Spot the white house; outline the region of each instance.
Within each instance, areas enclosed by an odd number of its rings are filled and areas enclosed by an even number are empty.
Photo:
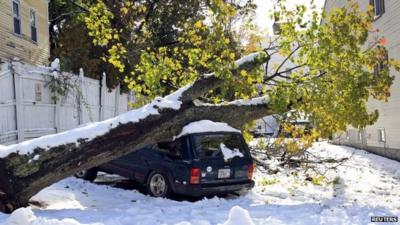
[[[392,69],[390,72],[395,78],[394,83],[391,88],[391,96],[388,102],[370,100],[368,104],[369,110],[378,109],[380,114],[378,121],[373,125],[368,127],[364,130],[348,129],[346,133],[336,137],[336,142],[366,149],[372,152],[395,159],[400,160],[400,74]],[[400,1],[396,0],[357,0],[362,10],[367,10],[368,5],[374,6],[375,20],[373,24],[375,28],[379,29],[379,33],[387,39],[388,57],[400,60]],[[324,9],[327,13],[336,7],[342,7],[347,4],[347,0],[326,0]]]

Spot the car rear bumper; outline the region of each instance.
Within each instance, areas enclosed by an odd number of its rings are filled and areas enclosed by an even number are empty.
[[[176,184],[175,187],[175,193],[190,196],[196,197],[210,195],[226,193],[244,190],[249,190],[253,188],[255,184],[254,180],[249,180],[244,182],[223,184],[205,185],[200,184],[198,185],[190,185]]]

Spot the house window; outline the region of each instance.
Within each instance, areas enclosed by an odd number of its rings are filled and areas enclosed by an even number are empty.
[[[35,42],[37,42],[37,31],[36,22],[37,24],[36,19],[36,11],[34,9],[30,9],[30,19],[31,35],[31,40]]]
[[[381,75],[381,74],[384,70],[388,69],[387,64],[388,66],[388,54],[387,50],[382,47],[383,46],[378,46],[379,49],[380,47],[379,55],[377,58],[377,62],[374,67],[374,75],[377,76]]]
[[[12,1],[13,19],[14,33],[21,35],[21,26],[20,9],[20,4],[19,0],[14,0]]]
[[[374,11],[375,17],[378,17],[384,14],[385,12],[385,4],[384,0],[370,0],[370,5],[373,7]]]
[[[378,128],[378,141],[381,142],[386,142],[386,133],[384,128]]]

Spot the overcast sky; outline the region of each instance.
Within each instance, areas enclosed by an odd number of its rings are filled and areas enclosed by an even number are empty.
[[[262,29],[266,29],[271,32],[273,22],[269,17],[269,12],[273,10],[273,2],[277,1],[275,0],[255,0],[256,4],[258,5],[256,13],[256,17],[258,26]],[[298,5],[302,4],[306,5],[310,5],[311,0],[287,0],[288,4]],[[317,7],[318,8],[322,8],[324,4],[325,0],[314,0],[314,2]]]

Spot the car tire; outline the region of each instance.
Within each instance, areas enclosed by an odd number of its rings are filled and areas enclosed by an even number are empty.
[[[97,169],[93,168],[87,170],[83,170],[74,174],[75,177],[92,182],[96,179],[98,171]]]
[[[154,171],[149,174],[146,184],[146,192],[150,195],[154,197],[156,197],[167,198],[171,196],[171,187],[167,177],[165,174],[155,171]]]

